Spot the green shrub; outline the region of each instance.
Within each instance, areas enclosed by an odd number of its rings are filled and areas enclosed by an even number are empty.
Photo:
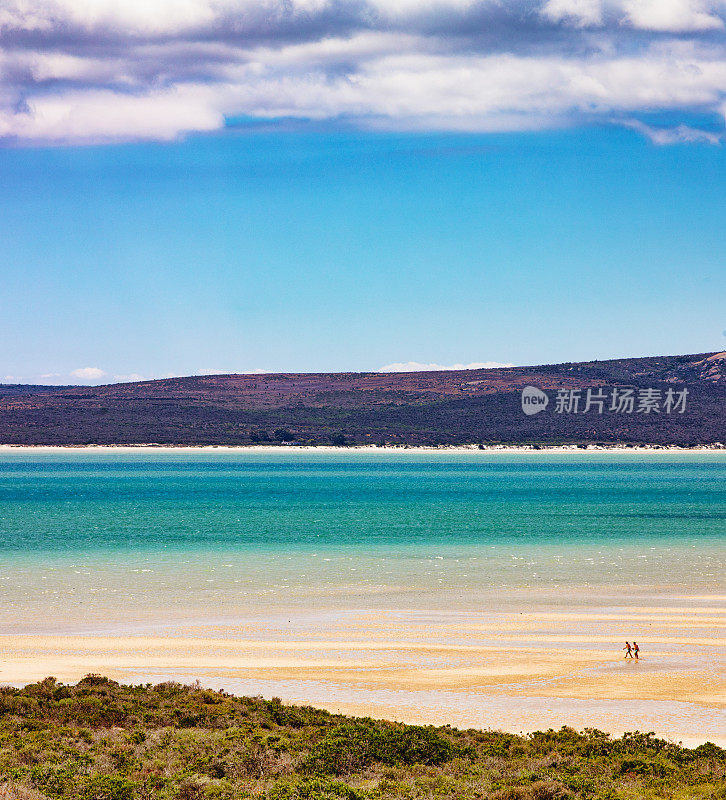
[[[80,680],[78,684],[79,687],[98,687],[102,686],[111,687],[117,687],[119,686],[118,682],[101,675],[93,673],[89,673]]]
[[[46,763],[44,764],[36,764],[30,770],[29,776],[31,782],[36,788],[40,789],[46,794],[55,797],[63,796],[68,789],[73,785],[75,777],[74,772],[65,766],[60,767],[56,765]]]
[[[143,743],[146,739],[146,733],[140,729],[135,729],[129,736],[129,741],[134,744],[139,744]]]
[[[640,758],[633,758],[629,759],[624,759],[621,764],[619,770],[620,774],[626,774],[630,773],[641,776],[645,775],[649,775],[662,777],[668,774],[673,768],[668,768],[665,764]]]
[[[418,726],[387,727],[379,728],[362,724],[345,724],[335,728],[313,747],[304,763],[304,767],[310,771],[325,774],[344,774],[356,771],[374,762],[390,765],[410,765],[414,764],[439,765],[451,759],[456,753],[452,743],[432,729]]]
[[[210,783],[205,786],[203,795],[206,800],[232,800],[239,796],[236,795],[232,784],[226,781],[222,781],[218,782]]]
[[[283,726],[287,726],[295,728],[300,728],[304,723],[302,718],[293,707],[282,704],[279,698],[274,698],[268,703],[268,707],[271,719],[278,725]]]
[[[81,791],[80,797],[84,800],[133,800],[134,796],[134,784],[130,781],[118,775],[106,775],[96,774],[86,779]]]
[[[572,795],[560,784],[552,782],[538,782],[527,786],[521,786],[509,787],[498,792],[495,796],[496,800],[565,800]]]
[[[308,771],[324,774],[343,774],[355,771],[370,763],[370,730],[363,725],[345,724],[337,727],[327,733],[310,751],[302,766]]]
[[[304,780],[294,781],[286,780],[276,782],[268,792],[268,800],[362,800],[362,794],[343,782],[317,777]]]
[[[187,778],[180,783],[176,796],[176,800],[203,800],[204,796],[204,786],[198,781],[191,778]]]
[[[685,751],[691,753],[694,758],[706,758],[718,761],[726,762],[726,749],[720,747],[709,741],[689,751]]]
[[[386,764],[393,765],[399,764],[408,765],[414,764],[439,765],[451,759],[454,755],[454,748],[450,741],[442,737],[432,728],[416,726],[407,726],[403,728],[386,728],[376,731],[372,739],[371,753],[373,760]]]

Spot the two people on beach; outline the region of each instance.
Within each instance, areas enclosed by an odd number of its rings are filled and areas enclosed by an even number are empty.
[[[628,657],[636,659],[639,659],[639,647],[637,643],[633,641],[632,645],[626,640],[624,650],[626,651],[624,657],[627,659]]]

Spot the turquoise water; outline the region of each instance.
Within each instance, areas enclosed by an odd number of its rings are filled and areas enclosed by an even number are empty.
[[[312,547],[357,549],[526,543],[571,545],[596,539],[606,543],[688,541],[698,544],[726,542],[726,457],[687,455],[443,455],[285,454],[140,454],[0,455],[0,551],[3,555],[85,553],[160,549],[304,550]]]
[[[723,592],[726,567],[726,454],[445,454],[293,452],[184,452],[82,453],[12,452],[0,455],[0,596],[14,615],[99,613],[121,596],[131,609],[171,599],[182,607],[215,607],[221,614],[244,603],[347,603],[353,606],[454,603],[460,606],[485,591],[592,586],[680,587],[683,592]]]

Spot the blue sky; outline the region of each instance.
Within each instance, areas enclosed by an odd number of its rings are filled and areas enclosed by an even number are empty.
[[[102,380],[133,374],[147,377],[205,371],[318,371],[373,370],[394,362],[453,364],[492,361],[517,364],[713,350],[725,347],[723,221],[726,217],[726,151],[710,145],[656,146],[633,131],[615,128],[553,132],[459,135],[292,132],[238,133],[160,144],[89,147],[8,149],[0,151],[0,255],[4,289],[1,302],[2,374],[27,381],[68,381],[73,370],[90,366],[108,373]]]
[[[726,217],[726,6],[717,0],[350,0],[94,0],[38,0],[33,4],[7,0],[0,25],[0,382],[98,382],[211,372],[376,370],[391,365],[527,364],[726,349],[726,279],[723,222]]]

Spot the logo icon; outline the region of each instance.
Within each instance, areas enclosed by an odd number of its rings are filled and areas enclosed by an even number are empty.
[[[529,416],[534,415],[546,409],[549,402],[549,398],[547,394],[539,388],[532,386],[526,386],[522,391],[521,403],[524,414]]]

